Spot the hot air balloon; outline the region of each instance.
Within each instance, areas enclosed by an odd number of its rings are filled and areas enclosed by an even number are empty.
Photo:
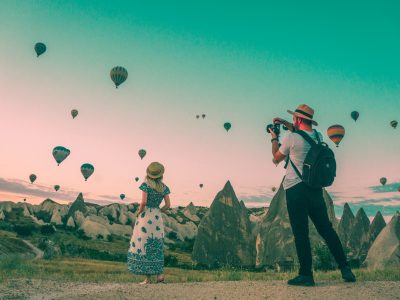
[[[37,55],[37,57],[38,57],[43,54],[46,50],[46,45],[43,43],[39,42],[35,44],[34,48]]]
[[[272,187],[272,191],[275,192],[276,191],[276,187]]]
[[[357,120],[359,117],[359,112],[358,111],[354,111],[352,112],[351,113],[351,117],[354,121],[358,121]]]
[[[227,122],[225,124],[224,122],[224,127],[227,132],[229,131],[231,127],[231,123]]]
[[[328,128],[327,133],[329,137],[336,145],[337,148],[339,144],[343,138],[345,134],[345,130],[343,126],[339,125],[333,125]]]
[[[86,182],[88,178],[93,174],[94,170],[94,166],[88,163],[86,163],[81,166],[81,172],[83,176],[85,179]]]
[[[120,199],[123,200],[125,199],[125,194],[120,194]]]
[[[199,119],[201,117],[198,115],[196,115],[196,118]]]
[[[60,189],[60,186],[59,185],[55,185],[54,188],[56,192]]]
[[[203,188],[203,184],[199,184],[199,187],[202,188]]]
[[[203,120],[206,116],[205,114],[202,114],[202,115]]]
[[[135,180],[137,183],[139,181],[139,177],[136,177]]]
[[[384,186],[386,184],[387,180],[387,178],[383,177],[381,178],[380,179],[380,183]]]
[[[145,156],[147,152],[145,151],[147,150],[142,149],[141,148],[138,152],[139,155],[142,160]]]
[[[67,158],[70,154],[70,150],[62,146],[58,146],[54,148],[52,153],[54,158],[58,164],[58,165]]]
[[[71,109],[71,114],[73,118],[74,119],[78,114],[79,113],[78,110],[74,109],[72,111]]]
[[[396,120],[394,120],[390,122],[390,125],[395,129],[397,127],[398,123]]]
[[[126,69],[120,66],[115,66],[117,67],[112,68],[110,72],[110,76],[116,87],[116,88],[126,80],[128,76],[128,73]]]
[[[34,174],[31,174],[29,177],[31,183],[33,184],[33,183],[37,178],[38,177]]]
[[[24,198],[24,203],[26,200],[26,198]]]

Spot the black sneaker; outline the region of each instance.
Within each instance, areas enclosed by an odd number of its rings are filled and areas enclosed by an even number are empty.
[[[290,285],[305,286],[314,286],[315,284],[312,274],[311,276],[302,275],[298,275],[298,276],[292,279],[288,280],[288,282],[286,282]]]
[[[349,266],[345,266],[340,269],[341,271],[342,277],[345,282],[356,282],[356,278],[351,269]]]

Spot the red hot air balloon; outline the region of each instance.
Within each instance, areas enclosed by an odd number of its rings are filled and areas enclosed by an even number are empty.
[[[331,125],[327,130],[327,134],[332,141],[336,144],[336,146],[337,148],[339,144],[343,138],[345,134],[345,130],[343,126],[339,125]]]

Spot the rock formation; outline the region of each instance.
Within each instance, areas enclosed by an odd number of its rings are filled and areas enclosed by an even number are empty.
[[[236,266],[254,266],[255,260],[254,238],[251,234],[251,224],[247,213],[240,204],[229,180],[225,185],[222,191],[217,194],[210,208],[199,224],[198,231],[193,250],[192,257],[195,263],[211,266],[227,265]]]
[[[388,266],[400,268],[400,213],[396,213],[387,226],[381,231],[377,237],[369,250],[365,263],[367,267],[376,269],[377,268],[383,268]]]
[[[357,213],[353,223],[351,227],[347,230],[350,232],[348,241],[347,246],[349,251],[347,255],[350,260],[355,260],[360,263],[364,261],[368,251],[363,251],[362,245],[369,241],[369,237],[368,233],[369,233],[370,222],[363,208],[360,208]]]
[[[338,228],[338,234],[343,245],[346,246],[348,242],[349,239],[350,229],[352,226],[355,218],[353,213],[348,203],[345,203],[342,216],[339,223]]]

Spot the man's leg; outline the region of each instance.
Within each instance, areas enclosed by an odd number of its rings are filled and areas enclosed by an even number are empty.
[[[340,268],[341,268],[347,265],[346,257],[340,240],[330,221],[328,216],[327,209],[323,196],[322,189],[318,189],[312,190],[310,189],[309,193],[310,197],[309,206],[309,215],[315,226],[319,234],[322,236]]]
[[[300,266],[299,275],[303,275],[308,276],[312,275],[312,269],[311,271],[312,261],[311,250],[309,236],[308,223],[307,192],[304,183],[301,182],[293,187],[286,190],[286,200],[290,223],[295,240],[295,245]]]

